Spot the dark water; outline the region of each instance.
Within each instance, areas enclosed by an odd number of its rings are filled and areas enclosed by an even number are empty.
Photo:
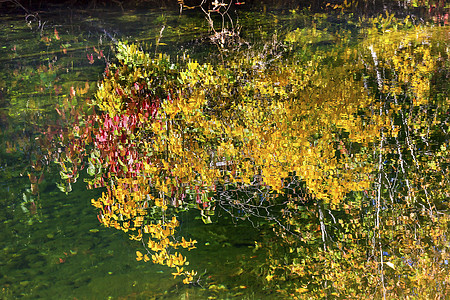
[[[259,239],[260,232],[246,222],[237,222],[236,226],[230,216],[216,224],[206,225],[196,218],[197,212],[182,215],[180,235],[185,234],[199,241],[198,248],[188,253],[190,264],[202,275],[199,285],[185,286],[178,279],[174,280],[169,268],[149,263],[137,262],[134,255],[140,244],[129,240],[125,233],[99,226],[95,210],[90,201],[102,193],[98,190],[86,190],[82,180],[75,184],[72,192],[67,195],[59,191],[55,184],[59,176],[57,167],[45,161],[35,161],[41,154],[36,138],[60,117],[55,110],[71,92],[71,87],[78,94],[90,98],[107,62],[113,58],[112,48],[116,40],[138,41],[148,51],[170,53],[173,57],[187,55],[202,61],[221,56],[210,55],[216,47],[205,42],[208,33],[206,21],[198,14],[190,12],[180,15],[176,12],[118,11],[100,10],[85,11],[57,8],[53,11],[40,14],[39,19],[26,19],[21,15],[0,15],[0,267],[1,299],[204,299],[273,299],[275,288],[263,286],[255,268],[266,260],[255,250],[254,241]],[[241,13],[242,37],[251,43],[264,37],[275,38],[274,33],[302,27],[311,17],[299,17],[295,12],[281,11]],[[329,28],[345,28],[353,39],[350,43],[357,43],[356,25],[331,18]],[[313,36],[307,41],[317,48],[331,45],[332,36]],[[36,191],[28,174],[44,174]],[[245,274],[244,267],[253,266],[253,273]],[[447,92],[448,86],[440,85]]]

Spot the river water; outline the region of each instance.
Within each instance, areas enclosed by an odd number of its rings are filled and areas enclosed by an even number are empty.
[[[205,289],[185,286],[174,280],[170,269],[148,263],[137,263],[134,255],[138,245],[129,240],[127,234],[100,227],[90,200],[101,195],[102,190],[88,191],[80,181],[68,195],[60,192],[55,184],[59,175],[55,166],[37,163],[34,167],[29,164],[38,150],[35,141],[37,134],[58,118],[54,106],[69,95],[71,87],[80,88],[87,97],[94,91],[108,60],[113,56],[111,48],[117,39],[137,41],[153,49],[164,25],[165,29],[160,40],[159,50],[176,55],[192,55],[202,59],[204,48],[201,41],[208,33],[207,24],[201,15],[188,13],[180,16],[174,11],[142,12],[138,11],[94,10],[89,11],[57,9],[40,13],[39,19],[31,17],[25,19],[23,15],[1,15],[1,95],[1,208],[1,299],[172,299],[205,298],[219,294],[225,297],[259,294],[250,287],[250,283],[234,282],[233,275],[243,272],[239,262],[255,256],[252,251],[257,234],[248,223],[234,227],[233,223],[218,225],[202,226],[202,222],[188,216],[182,217],[182,231],[194,231],[201,242],[194,257],[190,258],[210,284]],[[46,169],[39,185],[39,195],[30,200],[31,190],[28,173]]]
[[[39,135],[58,121],[59,115],[55,109],[73,92],[91,98],[107,64],[114,56],[113,46],[119,40],[138,42],[145,51],[169,53],[173,57],[189,56],[206,63],[211,59],[220,60],[216,45],[208,43],[208,24],[200,12],[187,11],[180,15],[178,11],[121,11],[106,9],[88,11],[56,7],[37,16],[0,15],[0,251],[0,294],[3,299],[263,299],[278,297],[276,286],[265,285],[254,269],[266,262],[266,257],[255,249],[255,241],[261,239],[262,233],[247,222],[229,216],[205,226],[194,211],[181,215],[181,231],[199,242],[197,249],[189,252],[190,265],[202,275],[196,285],[183,285],[179,279],[174,280],[168,268],[150,263],[137,262],[135,251],[139,249],[139,244],[128,239],[127,233],[100,226],[91,199],[101,196],[102,189],[88,190],[80,179],[69,194],[61,193],[55,184],[59,177],[59,170],[53,163],[41,159],[43,154],[37,141]],[[262,10],[250,12],[243,11],[238,15],[243,39],[250,45],[262,39],[274,40],[277,32],[286,32],[302,27],[313,18],[305,11],[285,10],[271,11]],[[305,27],[303,41],[317,48],[326,48],[333,43],[332,33],[319,35]],[[348,44],[358,44],[357,23],[342,22],[337,18],[328,20],[328,27],[350,32]],[[448,83],[438,85],[441,90],[434,92],[448,102]],[[447,135],[437,137],[439,145],[448,145],[448,125],[444,125]],[[448,27],[443,26],[439,32],[448,49]],[[447,199],[441,213],[448,214],[448,191],[443,190]],[[440,80],[449,78],[444,73]]]

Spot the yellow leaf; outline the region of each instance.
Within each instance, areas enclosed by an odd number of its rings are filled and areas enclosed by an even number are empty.
[[[140,251],[136,251],[136,255],[137,255],[136,259],[137,261],[141,261],[143,258],[143,256],[141,252]]]
[[[174,277],[175,279],[176,277],[181,275],[183,271],[183,267],[181,267],[181,268],[177,266],[176,269],[177,267],[177,272],[171,273]]]
[[[304,293],[308,291],[308,289],[307,288],[299,287],[301,288],[297,288],[296,291],[298,293]]]

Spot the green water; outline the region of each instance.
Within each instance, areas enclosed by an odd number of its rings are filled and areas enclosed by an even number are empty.
[[[129,240],[127,234],[111,228],[100,227],[95,210],[90,201],[101,194],[102,190],[86,190],[81,179],[67,195],[59,191],[55,184],[59,177],[57,167],[44,160],[36,162],[36,157],[42,157],[37,139],[39,132],[50,130],[60,117],[55,109],[70,93],[71,87],[85,97],[91,97],[107,63],[114,55],[112,49],[115,40],[138,41],[146,51],[169,53],[173,57],[189,55],[203,62],[213,59],[220,60],[220,54],[214,52],[217,47],[206,43],[207,23],[201,15],[190,12],[180,15],[175,11],[116,11],[112,10],[71,11],[58,8],[40,15],[41,20],[32,20],[29,25],[22,15],[0,15],[0,182],[0,296],[4,299],[209,299],[275,299],[277,286],[265,285],[258,272],[266,259],[254,246],[263,233],[250,224],[229,216],[209,225],[204,225],[195,210],[181,215],[180,235],[199,241],[198,248],[187,253],[191,267],[196,269],[201,276],[197,284],[186,286],[172,276],[169,268],[149,263],[137,262],[135,251],[140,249],[139,243]],[[314,17],[281,10],[276,12],[241,12],[242,37],[251,44],[263,39],[275,39],[277,34],[305,26]],[[319,36],[306,27],[302,30],[301,42],[310,45],[313,49],[330,47],[336,31],[348,31],[349,45],[358,43],[355,24],[332,17],[326,25],[329,31]],[[44,174],[37,193],[33,193],[28,174]],[[448,92],[448,84],[441,83],[436,93],[440,98]],[[448,143],[448,135],[439,138],[438,143]],[[265,231],[265,239],[271,234]]]
[[[135,251],[139,249],[139,244],[129,240],[126,233],[100,227],[90,200],[101,195],[101,190],[87,191],[83,182],[77,183],[68,195],[60,192],[55,184],[59,176],[56,166],[45,163],[34,168],[29,164],[40,150],[34,138],[60,117],[53,108],[69,95],[71,87],[85,89],[87,82],[86,98],[93,92],[108,60],[112,58],[112,38],[143,42],[149,49],[153,49],[163,23],[167,26],[160,41],[159,50],[178,55],[192,55],[202,58],[201,52],[195,49],[205,48],[196,40],[207,34],[206,22],[197,15],[188,14],[180,16],[173,12],[71,11],[56,10],[41,14],[41,25],[34,19],[28,26],[22,15],[1,16],[0,83],[1,134],[0,217],[0,298],[5,299],[172,299],[205,298],[212,296],[261,298],[265,294],[250,287],[255,284],[251,278],[247,283],[234,278],[243,272],[241,262],[258,259],[252,250],[257,233],[248,222],[235,227],[229,219],[225,224],[206,226],[192,214],[181,217],[181,232],[189,232],[187,236],[199,239],[198,249],[189,253],[191,265],[204,274],[199,286],[189,287],[174,279],[169,268],[148,263],[136,262]],[[32,195],[27,174],[37,170],[45,176],[39,186],[39,195]],[[98,51],[103,51],[105,58],[100,57]],[[179,44],[186,49],[180,52]]]

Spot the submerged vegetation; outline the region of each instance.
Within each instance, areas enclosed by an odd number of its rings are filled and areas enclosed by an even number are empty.
[[[289,13],[294,25],[273,33],[260,32],[260,42],[248,43],[228,12],[232,2],[216,1],[206,8],[207,0],[195,5],[179,1],[182,10],[197,9],[203,12],[212,32],[207,42],[217,46],[209,57],[192,58],[184,53],[170,56],[158,50],[165,24],[150,51],[145,44],[114,41],[114,59],[106,59],[102,51],[94,48],[98,57],[107,64],[93,98],[86,98],[90,85],[71,90],[56,109],[59,119],[36,139],[41,142],[37,161],[54,161],[59,167],[60,179],[56,186],[68,194],[81,174],[89,189],[102,188],[102,195],[91,200],[101,225],[122,231],[139,244],[135,260],[168,266],[174,278],[181,276],[183,283],[204,288],[205,280],[189,257],[203,241],[193,239],[188,230],[179,233],[180,217],[184,212],[195,210],[206,225],[228,216],[237,222],[249,222],[262,233],[252,249],[262,260],[243,262],[242,269],[234,275],[238,281],[252,275],[263,290],[276,291],[277,296],[291,299],[356,298],[391,298],[444,299],[449,292],[450,157],[449,148],[449,31],[440,18],[434,26],[418,23],[416,19],[387,12],[375,17],[359,16],[348,13],[357,3],[341,3],[325,5],[326,13],[312,13],[293,8]],[[29,173],[31,188],[24,195],[23,207],[37,220],[35,198],[44,175],[40,167]],[[37,75],[52,88],[52,73],[42,69]]]

